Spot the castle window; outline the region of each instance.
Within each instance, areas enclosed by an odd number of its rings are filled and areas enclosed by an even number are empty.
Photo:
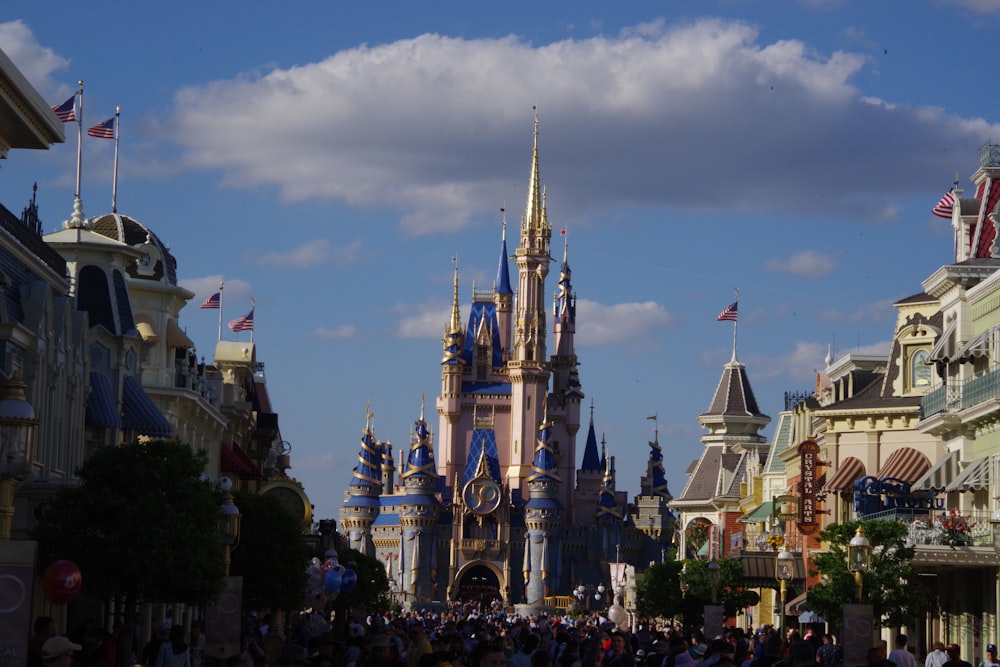
[[[489,364],[489,347],[482,345],[476,346],[475,372],[476,380],[481,381],[485,381],[487,378],[487,371]]]

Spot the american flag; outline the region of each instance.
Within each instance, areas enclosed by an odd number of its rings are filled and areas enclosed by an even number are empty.
[[[953,204],[954,206],[955,200],[953,190],[949,190],[932,209],[932,214],[938,217],[948,219],[952,219]]]
[[[205,299],[205,301],[201,304],[200,308],[205,309],[219,309],[221,306],[221,292],[216,292]]]
[[[717,316],[717,321],[737,321],[738,313],[738,302],[734,302],[727,307]]]
[[[247,314],[236,319],[228,323],[228,327],[234,332],[249,331],[253,331],[253,326],[254,310],[250,310]]]
[[[115,116],[105,121],[89,128],[87,132],[88,136],[105,139],[115,139]]]
[[[51,107],[52,111],[56,113],[57,116],[63,123],[76,121],[76,116],[75,112],[76,108],[76,95],[75,93],[63,103],[59,105]]]

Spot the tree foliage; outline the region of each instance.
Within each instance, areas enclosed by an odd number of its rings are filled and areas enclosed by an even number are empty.
[[[204,452],[193,452],[187,444],[161,440],[97,449],[78,470],[82,485],[63,490],[38,525],[35,536],[39,541],[42,566],[59,558],[74,561],[83,573],[83,593],[98,597],[123,596],[132,600],[205,604],[223,589],[224,558],[219,521],[220,500],[211,483],[200,479],[208,459]]]
[[[312,554],[300,528],[300,523],[278,502],[272,498],[252,493],[236,492],[234,498],[242,516],[239,542],[231,555],[231,574],[243,577],[244,606],[248,609],[277,609],[289,611],[298,609],[306,587],[306,564]]]
[[[637,606],[640,614],[664,618],[682,617],[687,623],[701,623],[704,606],[712,603],[712,592],[708,577],[708,562],[701,560],[682,561],[670,561],[650,567],[637,584]],[[720,584],[717,591],[717,601],[723,608],[724,616],[731,618],[736,616],[746,608],[759,603],[759,595],[744,583],[742,565],[738,559],[720,559]],[[681,585],[682,578],[688,587],[686,594],[682,596]]]
[[[863,603],[872,605],[875,624],[881,627],[898,627],[915,623],[928,607],[928,596],[918,583],[917,573],[910,563],[916,550],[906,545],[907,526],[897,521],[874,520],[830,525],[819,534],[817,541],[826,544],[827,550],[813,554],[812,562],[816,571],[822,575],[823,581],[809,590],[806,607],[827,619],[840,618],[843,603],[855,600],[855,577],[847,568],[847,546],[861,524],[866,537],[873,546],[870,571],[863,578]]]

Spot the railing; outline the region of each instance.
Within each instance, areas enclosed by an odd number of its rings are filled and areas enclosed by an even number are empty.
[[[936,389],[923,396],[921,400],[921,420],[945,411],[952,412],[968,409],[992,399],[1000,398],[1000,370],[994,370],[961,383],[950,383]]]
[[[944,510],[932,510],[924,514],[906,514],[891,509],[882,512],[864,515],[862,520],[885,520],[898,521],[907,525],[908,531],[906,542],[907,546],[928,545],[973,546],[993,546],[993,533],[990,521],[991,515],[985,512],[962,512],[961,517],[965,519],[969,530],[960,532],[944,530],[941,526],[941,518],[950,517]]]

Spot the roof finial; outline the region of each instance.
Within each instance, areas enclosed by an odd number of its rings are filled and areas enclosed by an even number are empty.
[[[594,422],[594,399],[592,398],[590,409],[590,425],[592,426]]]
[[[563,237],[564,241],[564,250],[562,262],[564,265],[568,264],[568,230],[564,228],[560,233]]]
[[[540,229],[543,221],[543,204],[540,183],[538,151],[539,118],[537,105],[533,106],[534,114],[534,129],[532,162],[528,197],[524,225],[531,229]]]

